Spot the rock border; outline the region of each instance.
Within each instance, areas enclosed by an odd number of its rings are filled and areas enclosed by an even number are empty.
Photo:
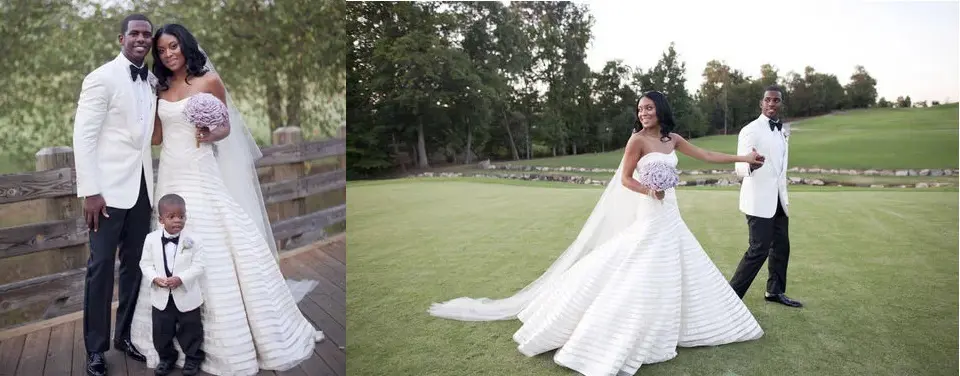
[[[802,173],[861,176],[955,176],[960,175],[960,169],[869,169],[865,170],[792,167],[787,172]],[[479,168],[487,170],[526,171],[549,172],[581,172],[604,173],[614,173],[617,169],[573,167],[550,167],[523,165],[501,164],[493,164],[488,161],[484,161],[478,164]],[[726,170],[712,169],[710,170],[677,170],[680,175],[712,175],[733,174],[735,170]]]
[[[479,178],[510,179],[515,180],[556,182],[589,185],[605,186],[609,179],[601,180],[575,175],[557,175],[530,173],[518,173],[500,174],[478,173],[443,172],[438,173],[430,172],[424,172],[407,177],[452,178],[472,177]],[[952,187],[956,185],[948,183],[931,182],[931,183],[922,182],[914,184],[859,184],[826,180],[795,177],[790,177],[787,182],[792,185],[879,188],[915,188],[920,189],[938,187]],[[680,186],[715,186],[724,187],[741,185],[738,179],[716,178],[700,178],[692,181],[680,181]]]

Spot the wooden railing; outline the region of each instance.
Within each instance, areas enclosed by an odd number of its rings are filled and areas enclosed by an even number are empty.
[[[84,280],[88,255],[88,230],[82,215],[82,200],[76,197],[76,178],[72,148],[57,146],[44,148],[36,153],[36,172],[0,175],[0,329],[7,328],[82,310]],[[274,130],[272,146],[262,148],[263,158],[257,161],[258,175],[275,239],[281,252],[326,238],[329,234],[345,231],[346,208],[345,141],[345,128],[341,127],[337,137],[323,140],[303,142],[301,128],[286,127]]]

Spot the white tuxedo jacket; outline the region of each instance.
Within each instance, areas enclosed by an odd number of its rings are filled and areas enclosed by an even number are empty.
[[[180,277],[183,283],[172,291],[168,288],[158,286],[153,283],[154,278],[165,277],[164,260],[165,255],[161,239],[163,232],[162,228],[147,235],[144,243],[140,265],[143,277],[142,283],[149,285],[150,297],[151,304],[158,309],[164,310],[168,302],[168,296],[172,293],[173,300],[180,311],[185,312],[192,310],[200,306],[204,301],[200,284],[200,278],[203,274],[205,269],[205,258],[202,245],[197,239],[185,231],[180,233],[173,265],[168,265],[171,269],[172,276]]]
[[[157,103],[154,85],[148,85],[151,89],[145,92],[132,81],[128,60],[121,53],[116,59],[101,66],[85,77],[82,84],[74,125],[73,142],[77,180],[77,197],[84,197],[101,194],[108,206],[121,209],[128,209],[134,206],[139,196],[142,172],[146,180],[147,191],[152,207],[153,199],[153,168],[150,143],[154,124]],[[148,83],[157,81],[151,72],[148,76]],[[150,103],[139,107],[138,98]]]
[[[787,139],[782,132],[775,129],[771,131],[768,117],[762,115],[741,129],[738,139],[737,155],[748,155],[754,147],[759,154],[766,158],[763,166],[751,172],[748,163],[736,163],[735,168],[737,175],[743,178],[740,193],[739,209],[747,215],[765,218],[772,218],[776,212],[778,198],[781,202],[785,213],[788,213],[787,183],[788,149]]]

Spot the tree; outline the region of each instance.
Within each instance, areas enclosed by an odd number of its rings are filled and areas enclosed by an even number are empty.
[[[897,99],[896,104],[898,108],[910,108],[912,103],[910,98],[909,95],[905,97],[900,95]]]
[[[846,92],[847,102],[851,108],[867,108],[871,106],[875,103],[877,95],[876,86],[877,81],[869,75],[863,66],[856,66],[854,74],[850,76],[850,81],[844,88]]]

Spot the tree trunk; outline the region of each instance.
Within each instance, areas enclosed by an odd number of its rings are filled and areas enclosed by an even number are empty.
[[[526,155],[526,159],[532,159],[532,142],[530,138],[530,126],[529,121],[528,119],[525,123],[525,139]]]
[[[417,136],[418,138],[417,143],[418,163],[418,167],[424,169],[429,168],[429,163],[426,150],[425,143],[425,139],[423,122],[422,115],[418,115],[418,121]]]
[[[468,164],[472,163],[472,128],[468,123],[467,130],[467,137],[465,153],[464,164]]]
[[[520,160],[519,155],[517,147],[511,129],[509,120],[506,113],[503,113],[503,123],[507,133],[511,149],[513,156],[513,160]]]
[[[303,79],[298,76],[288,76],[289,85],[288,89],[286,115],[287,115],[287,122],[286,126],[301,127],[301,116],[303,92],[304,84]]]
[[[393,143],[393,148],[394,156],[398,156],[400,153],[399,145],[397,141],[396,134],[395,132],[391,134],[391,135]],[[401,163],[400,162],[401,171],[406,174],[406,163],[405,161]]]
[[[267,79],[265,81],[265,85],[267,101],[267,113],[271,132],[283,126],[282,109],[282,95],[278,80]]]

